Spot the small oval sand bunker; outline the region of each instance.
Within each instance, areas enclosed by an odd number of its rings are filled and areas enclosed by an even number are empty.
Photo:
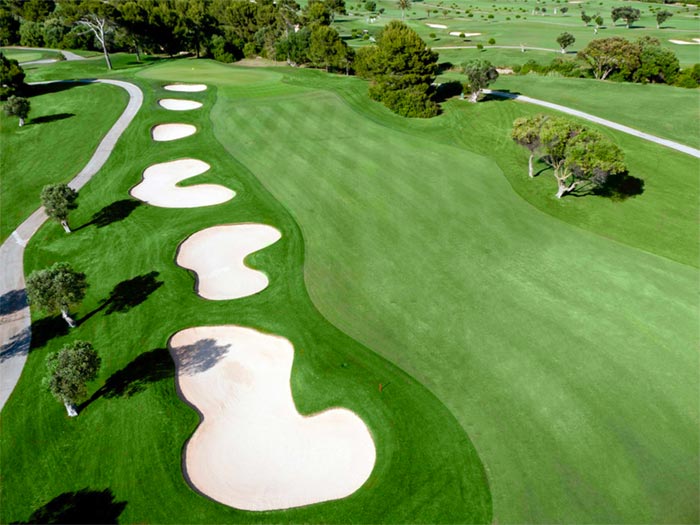
[[[181,92],[198,92],[205,91],[208,87],[204,84],[173,84],[164,86],[164,89],[168,91]]]
[[[197,131],[195,126],[188,124],[173,123],[169,124],[160,124],[153,127],[151,131],[151,134],[154,141],[170,141],[180,139],[192,135]]]
[[[247,267],[244,263],[245,257],[274,243],[281,238],[281,233],[275,228],[262,224],[235,224],[216,226],[197,232],[181,243],[176,260],[177,264],[196,273],[197,277],[197,293],[204,298],[214,300],[225,300],[241,298],[255,294],[265,289],[269,283],[267,276],[262,272]]]
[[[243,327],[231,325],[185,329],[175,334],[169,343],[177,369],[177,379],[181,395],[202,414],[202,421],[186,445],[184,466],[188,480],[199,491],[219,502],[239,509],[260,511],[290,508],[347,497],[361,487],[370,476],[376,460],[376,451],[370,432],[362,420],[351,410],[336,408],[306,418],[297,412],[292,396],[290,382],[294,348],[287,339]]]
[[[210,169],[210,165],[200,160],[188,158],[152,165],[143,172],[143,181],[131,189],[130,193],[133,197],[152,205],[167,208],[190,208],[220,204],[232,199],[235,195],[234,191],[220,185],[212,184],[203,184],[185,187],[178,187],[177,183],[188,178],[200,175]]]
[[[158,102],[159,105],[165,109],[175,111],[185,111],[190,110],[197,109],[202,107],[202,103],[195,101],[180,99],[160,99]]]

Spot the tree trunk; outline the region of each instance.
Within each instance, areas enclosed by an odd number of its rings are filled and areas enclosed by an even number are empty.
[[[19,127],[22,127],[24,125],[25,121],[26,120],[22,117],[19,117]]]
[[[562,46],[561,51],[561,53],[564,54],[566,53],[565,47],[564,49]]]
[[[62,308],[61,313],[62,318],[66,321],[70,328],[74,328],[76,325],[75,321],[69,316],[67,310],[63,309]]]
[[[74,417],[78,416],[77,408],[74,404],[67,402],[64,401],[64,405],[67,411],[67,413],[69,417]]]
[[[478,96],[480,95],[481,91],[480,89],[471,94],[469,98],[469,101],[473,103],[476,103],[478,100]]]
[[[533,163],[534,153],[531,152],[530,156],[529,157],[528,167],[529,169],[528,173],[530,178],[534,178],[534,174]]]
[[[68,224],[67,220],[61,220],[60,223],[64,229],[66,233],[71,233],[71,230]]]
[[[112,64],[105,44],[103,44],[103,49],[104,55],[108,69],[111,70],[112,70]]]
[[[660,24],[657,23],[656,27],[658,28],[656,29],[660,29]]]
[[[563,182],[559,181],[559,187],[556,196],[559,200],[563,196],[571,191],[575,188],[577,182],[573,182],[570,186],[566,186]]]

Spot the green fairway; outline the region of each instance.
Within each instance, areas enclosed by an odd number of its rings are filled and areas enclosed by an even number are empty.
[[[503,89],[581,110],[655,135],[700,149],[700,116],[698,91],[663,85],[605,82],[589,79],[555,78],[536,75],[524,76],[501,76],[492,87],[496,89]]]
[[[45,319],[34,311],[33,348],[21,379],[1,414],[0,457],[2,468],[0,523],[24,520],[54,497],[79,489],[112,490],[120,523],[697,523],[700,449],[698,294],[700,188],[697,159],[611,130],[596,127],[625,151],[631,176],[643,181],[643,192],[620,201],[598,196],[555,198],[556,182],[542,164],[535,179],[527,178],[527,152],[510,141],[512,120],[542,110],[516,101],[446,102],[441,116],[427,120],[400,118],[366,96],[367,84],[360,79],[299,68],[243,68],[202,60],[175,60],[134,64],[132,55],[117,55],[112,76],[138,83],[144,91],[144,105],[103,169],[84,189],[70,223],[79,230],[69,236],[54,222],[43,226],[25,253],[25,273],[64,260],[86,274],[91,286],[78,314],[79,327],[67,334],[61,319]],[[167,340],[186,327],[235,323],[286,337],[296,346],[291,386],[298,411],[308,415],[336,405],[354,410],[369,426],[377,448],[377,466],[365,486],[346,499],[280,512],[244,512],[225,507],[194,492],[182,478],[182,448],[198,423],[197,413],[178,398]],[[659,86],[633,86],[550,78],[508,77],[496,86],[568,105],[663,136],[695,144],[680,128],[698,122],[682,110],[697,92]],[[180,242],[203,227],[255,221],[279,228],[283,239],[246,260],[269,276],[270,287],[256,295],[233,301],[206,301],[193,293],[194,276],[173,263]],[[184,184],[217,183],[234,190],[237,197],[222,205],[184,210],[158,208],[133,201],[128,194],[148,165],[186,157],[201,159],[213,168]],[[75,420],[40,386],[46,354],[75,339],[90,340],[103,358],[100,376],[89,388],[95,397]],[[171,81],[209,84],[207,92],[175,95],[205,103],[201,110],[173,113],[158,107],[157,99],[174,96],[161,87]],[[153,125],[169,121],[196,124],[197,134],[174,142],[153,143],[148,132]],[[57,64],[31,72],[33,78],[98,75],[99,62]],[[80,92],[108,86],[89,86],[47,95],[68,97],[61,105],[86,103]],[[134,293],[121,303],[105,301],[120,282]],[[647,112],[629,115],[621,103],[630,92]],[[39,167],[52,164],[55,145],[49,142],[36,158]],[[125,103],[114,94],[102,104],[118,115]],[[671,109],[648,107],[661,92]],[[600,86],[600,101],[589,93]],[[379,1],[395,12],[395,3]]]
[[[0,448],[3,477],[0,522],[22,521],[52,498],[79,489],[111,490],[117,502],[126,502],[119,522],[184,523],[342,523],[348,522],[489,523],[492,517],[490,494],[483,467],[464,429],[437,398],[405,373],[333,327],[315,310],[306,293],[303,280],[304,247],[299,227],[246,169],[218,145],[208,121],[219,93],[212,82],[207,93],[177,95],[202,101],[206,109],[175,115],[157,107],[156,98],[173,96],[160,88],[164,82],[138,80],[145,93],[144,106],[100,174],[81,192],[80,207],[70,219],[80,229],[67,237],[55,223],[43,227],[32,241],[24,259],[27,272],[60,259],[87,273],[91,288],[78,316],[80,327],[65,336],[61,326],[35,315],[33,347],[21,380],[2,413]],[[237,323],[286,337],[296,346],[292,383],[295,404],[304,415],[340,405],[355,411],[369,425],[377,447],[377,466],[364,488],[342,500],[287,511],[257,513],[236,511],[196,494],[182,479],[181,450],[197,424],[197,414],[176,396],[173,364],[164,346],[171,334],[188,326]],[[258,222],[278,227],[284,239],[248,259],[251,265],[269,274],[271,286],[260,294],[236,301],[205,301],[193,293],[193,276],[173,263],[178,244],[192,233],[217,223]],[[151,164],[193,155],[211,164],[212,170],[192,183],[215,182],[234,189],[238,195],[225,205],[189,210],[173,210],[129,203],[128,189],[139,182],[142,170]],[[91,340],[102,356],[104,366],[90,391],[104,390],[75,420],[66,419],[65,410],[41,386],[45,354],[76,338]],[[198,124],[200,131],[191,138],[155,145],[148,136],[152,125],[174,120]],[[137,278],[136,297],[117,307],[112,303],[99,307],[117,284]],[[242,70],[236,88],[244,90],[267,78],[280,93],[285,89],[275,74]],[[172,80],[184,80],[180,63],[168,70]],[[189,61],[186,68],[213,68],[210,63]],[[231,68],[214,67],[233,75]]]
[[[105,133],[114,123],[125,107],[128,98],[121,88],[106,85],[68,84],[67,85],[36,88],[39,93],[30,97],[31,112],[26,124],[22,128],[18,127],[16,118],[8,118],[3,112],[0,116],[0,164],[2,171],[0,182],[0,241],[4,241],[18,225],[40,206],[40,192],[44,185],[55,183],[67,183],[81,170],[91,157]]]
[[[56,52],[45,50],[41,51],[9,48],[0,47],[0,51],[9,59],[17,60],[20,63],[45,59],[58,59],[60,55]]]

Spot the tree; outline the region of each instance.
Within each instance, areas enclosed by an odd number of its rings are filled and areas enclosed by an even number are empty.
[[[96,378],[101,364],[101,359],[90,343],[83,341],[76,341],[71,344],[64,346],[60,351],[47,355],[46,362],[48,374],[44,379],[44,384],[56,399],[63,402],[69,416],[74,417],[78,415],[76,404],[87,396],[86,384]]]
[[[660,42],[656,39],[648,37],[643,37],[637,41],[639,64],[637,68],[633,71],[630,79],[636,82],[647,83],[645,82],[673,84],[680,70],[680,64],[678,59],[672,51],[666,48],[661,47]]]
[[[6,100],[9,96],[17,94],[23,89],[25,74],[23,70],[19,65],[17,60],[9,59],[0,51],[0,100]]]
[[[571,139],[566,150],[566,159],[564,163],[564,168],[557,179],[559,184],[559,189],[557,193],[558,198],[579,188],[596,188],[604,185],[609,176],[624,173],[627,169],[624,162],[624,154],[620,148],[598,132],[590,130],[585,130]]]
[[[667,20],[673,16],[673,13],[670,12],[666,10],[661,10],[656,13],[657,29],[660,29],[661,25]]]
[[[633,71],[639,66],[638,50],[635,45],[623,38],[619,37],[608,38],[592,40],[584,49],[578,52],[578,57],[586,61],[591,67],[594,75],[596,79],[604,80],[614,71],[619,70],[625,72]]]
[[[331,67],[340,67],[343,63],[348,54],[348,50],[347,45],[343,42],[338,33],[334,28],[328,26],[318,25],[311,32],[308,55],[312,63],[318,67],[324,67],[328,72]]]
[[[597,34],[597,30],[603,25],[604,21],[603,17],[602,16],[598,14],[599,15],[596,15],[594,19],[595,27],[595,31]]]
[[[76,25],[84,28],[85,32],[92,33],[101,46],[108,69],[112,70],[112,65],[108,50],[109,39],[114,31],[116,26],[115,21],[119,15],[119,11],[112,3],[99,0],[83,0],[64,3],[60,4],[67,19],[73,21]]]
[[[20,35],[19,36],[20,23],[18,19],[14,16],[10,10],[0,7],[0,46],[9,46],[19,43]]]
[[[573,138],[580,134],[583,129],[580,125],[561,117],[552,117],[545,120],[542,124],[540,131],[539,138],[542,155],[542,160],[548,165],[553,168],[554,176],[558,183],[559,189],[557,193],[557,198],[561,198],[566,192],[572,190],[567,190],[570,173],[566,166],[567,156],[567,151],[569,144]]]
[[[565,32],[559,35],[556,40],[560,47],[562,53],[566,53],[566,48],[572,45],[576,39],[571,33]]]
[[[60,311],[63,318],[72,329],[77,324],[69,315],[69,308],[80,303],[84,297],[88,286],[85,274],[76,271],[67,263],[58,262],[46,269],[35,271],[28,277],[26,285],[27,293],[30,304],[41,310],[51,313]]]
[[[8,98],[3,107],[5,113],[9,116],[15,116],[19,118],[19,126],[22,127],[30,111],[30,104],[29,100],[23,97],[15,96],[13,95]]]
[[[321,0],[311,0],[307,5],[303,12],[304,19],[308,25],[323,25],[328,26],[332,23],[334,16],[332,9],[327,3]]]
[[[405,11],[406,9],[410,9],[411,5],[411,0],[397,0],[397,7],[401,10],[402,16],[402,20],[406,19],[405,18]]]
[[[78,196],[77,192],[64,183],[44,186],[41,193],[41,200],[47,214],[51,218],[59,222],[67,233],[72,233],[67,221],[69,212],[77,207],[75,202]]]
[[[22,4],[22,18],[34,22],[42,22],[55,10],[55,4],[53,0],[28,0]]]
[[[560,9],[561,14],[564,15],[568,12],[569,8],[566,6],[565,6]]]
[[[488,60],[478,59],[473,59],[463,64],[463,72],[467,78],[465,85],[470,94],[469,98],[470,102],[476,103],[481,92],[497,79],[499,75],[495,67]]]
[[[581,19],[584,23],[587,27],[588,26],[592,19],[592,17],[586,14],[585,11],[582,11],[581,14]]]
[[[357,74],[372,81],[369,91],[370,97],[381,102],[400,115],[414,117],[429,117],[437,114],[437,104],[432,100],[431,85],[436,76],[438,55],[427,46],[417,33],[401,21],[393,20],[383,28],[377,37],[377,45],[362,48],[358,53],[353,66]]]
[[[639,9],[634,8],[627,6],[621,7],[616,7],[612,9],[612,16],[611,16],[613,24],[619,19],[625,20],[627,28],[630,28],[630,24],[635,21],[639,20],[641,14]]]
[[[516,143],[528,149],[530,153],[528,164],[528,174],[530,178],[534,178],[533,161],[536,153],[540,147],[540,132],[542,125],[547,117],[544,115],[540,114],[535,116],[527,118],[519,118],[514,121],[511,137]]]

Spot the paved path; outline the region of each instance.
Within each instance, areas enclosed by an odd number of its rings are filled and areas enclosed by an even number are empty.
[[[431,47],[431,49],[436,50],[459,49],[477,49],[477,45],[470,45],[466,46],[445,46]],[[485,49],[513,49],[522,50],[524,48],[522,46],[513,46],[491,45],[486,45],[482,47]],[[561,49],[545,48],[538,47],[524,46],[525,50],[536,50],[540,51],[553,52],[561,54]],[[566,53],[574,53],[572,50]]]
[[[700,150],[669,140],[657,137],[617,123],[577,110],[564,106],[521,95],[510,93],[491,90],[484,90],[484,92],[494,96],[516,100],[533,104],[563,112],[622,132],[687,154],[700,159]]]
[[[6,402],[18,381],[29,351],[31,332],[30,328],[31,322],[30,313],[26,298],[23,265],[24,248],[31,237],[48,218],[41,207],[24,221],[0,247],[0,346],[0,411]],[[88,163],[68,185],[78,191],[98,172],[108,159],[118,140],[135,116],[143,102],[143,93],[136,85],[126,82],[114,80],[89,80],[85,81],[62,81],[66,82],[94,82],[114,85],[126,89],[130,98],[125,110],[100,143]],[[51,83],[55,81],[41,83]]]
[[[39,60],[30,61],[24,62],[19,62],[20,67],[21,66],[25,66],[29,65],[42,64],[54,63],[58,61],[57,59],[41,59]]]
[[[49,51],[58,52],[62,54],[67,61],[81,60],[85,60],[86,58],[72,52],[64,50],[59,49],[43,48],[29,47],[17,46],[7,46],[6,49],[14,49],[36,51]],[[53,59],[48,59],[44,60],[41,60],[22,63],[19,65],[26,65],[36,63],[46,63],[46,60],[54,61]]]

